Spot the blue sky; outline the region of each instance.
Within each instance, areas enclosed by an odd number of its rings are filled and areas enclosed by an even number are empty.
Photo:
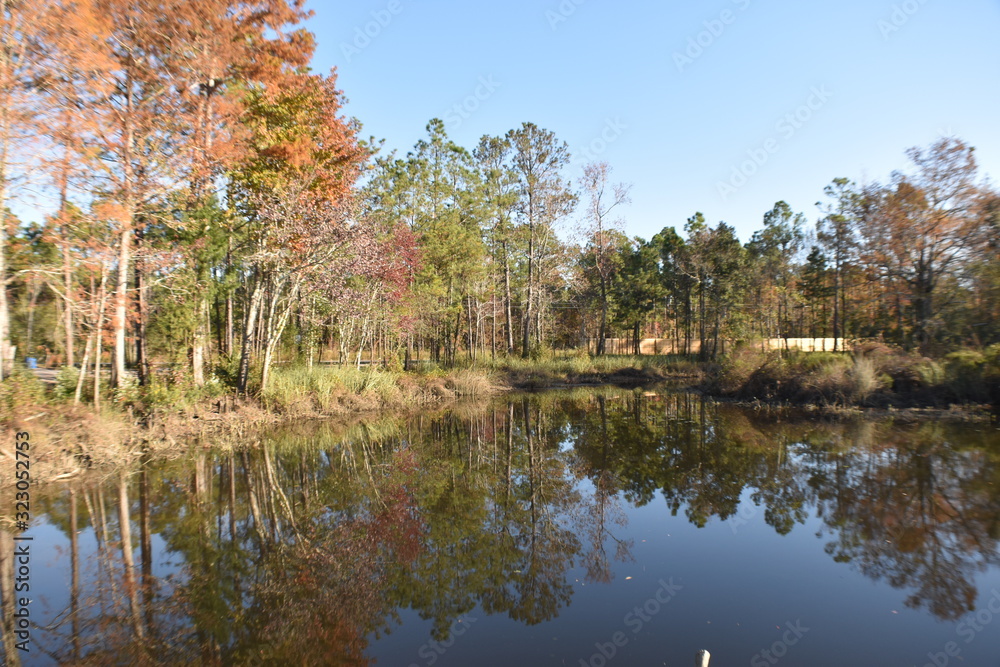
[[[384,139],[386,148],[406,152],[420,139],[430,118],[443,118],[454,141],[471,149],[483,134],[497,135],[530,120],[567,142],[578,161],[566,175],[576,180],[587,155],[610,162],[614,179],[632,183],[633,204],[624,211],[627,233],[647,238],[669,224],[680,228],[696,210],[734,225],[743,240],[761,226],[762,214],[781,198],[815,221],[823,187],[836,177],[883,179],[908,163],[903,151],[952,133],[976,147],[982,172],[1000,179],[1000,0],[841,0],[831,3],[743,0],[655,3],[630,0],[507,0],[503,2],[463,3],[434,0],[312,0],[315,16],[307,25],[319,38],[314,70],[336,69],[349,103],[345,111],[364,123],[364,135]]]

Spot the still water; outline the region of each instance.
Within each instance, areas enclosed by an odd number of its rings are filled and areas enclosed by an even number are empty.
[[[794,665],[1000,666],[1000,432],[995,424],[781,421],[681,394],[604,390],[517,397],[408,417],[393,416],[347,426],[305,422],[248,439],[233,451],[198,442],[185,456],[109,478],[92,477],[33,490],[31,653],[12,652],[10,634],[3,634],[8,664],[53,664],[244,664],[449,665],[690,666],[699,648],[712,652],[712,667]],[[0,548],[8,558],[14,542],[3,533]]]

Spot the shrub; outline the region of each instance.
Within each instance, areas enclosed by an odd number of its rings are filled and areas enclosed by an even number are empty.
[[[495,385],[490,375],[482,371],[462,370],[451,375],[448,379],[447,386],[455,391],[456,395],[469,397],[476,396],[487,396],[495,392]]]
[[[74,397],[76,388],[79,378],[80,370],[74,366],[64,366],[58,372],[56,376],[56,384],[54,390],[54,397],[61,399],[70,399]]]
[[[948,385],[955,396],[960,399],[987,400],[988,396],[986,379],[987,371],[987,355],[982,352],[968,349],[953,352],[945,356],[945,373]]]
[[[769,397],[774,393],[780,373],[781,357],[777,352],[762,352],[753,346],[745,346],[726,356],[720,361],[717,381],[719,389],[725,393],[739,393],[755,397]]]
[[[45,404],[45,391],[44,386],[38,378],[28,370],[23,368],[15,368],[11,374],[0,383],[0,407],[4,408],[6,415],[14,416],[17,411]]]
[[[855,361],[839,356],[809,373],[803,383],[808,398],[845,404],[851,400],[854,394],[854,382],[852,376]]]
[[[897,392],[906,392],[938,386],[944,382],[945,378],[944,366],[933,360],[925,358],[916,359],[899,360],[887,370],[893,379],[893,390]]]
[[[850,381],[850,394],[853,401],[863,402],[881,387],[874,360],[863,356],[856,356],[853,361],[853,365],[848,372],[848,377]]]

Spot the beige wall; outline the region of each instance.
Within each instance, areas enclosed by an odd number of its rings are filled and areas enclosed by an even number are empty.
[[[775,338],[757,341],[752,344],[763,350],[772,350],[833,351],[835,346],[835,338]],[[679,347],[675,350],[675,341],[671,339],[656,339],[648,338],[640,340],[640,352],[645,355],[685,353],[683,341],[679,341]],[[633,348],[631,339],[620,338],[610,339],[605,339],[606,354],[632,354]],[[727,353],[732,347],[732,341],[719,341],[719,353]],[[700,348],[699,340],[691,341],[690,353],[697,354]],[[850,341],[841,338],[837,349],[843,351],[845,346],[850,346]],[[596,349],[596,339],[589,339],[589,346],[592,352]]]

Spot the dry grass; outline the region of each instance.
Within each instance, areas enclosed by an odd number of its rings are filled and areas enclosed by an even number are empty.
[[[729,355],[711,372],[702,387],[706,392],[744,399],[841,406],[887,407],[930,406],[944,407],[954,403],[997,403],[1000,396],[1000,348],[994,346],[983,351],[965,350],[951,353],[939,361],[893,349],[881,344],[869,344],[849,353],[762,353],[749,348]]]

